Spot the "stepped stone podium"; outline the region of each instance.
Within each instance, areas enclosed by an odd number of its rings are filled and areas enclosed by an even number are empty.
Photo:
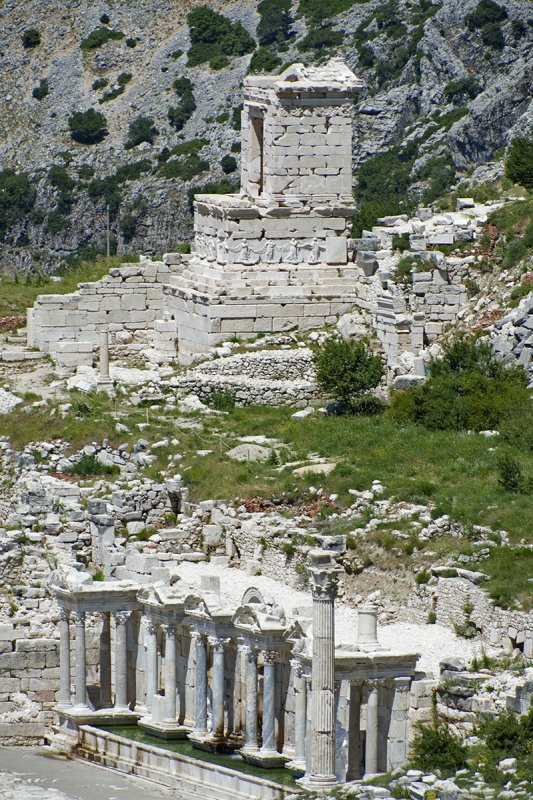
[[[194,207],[194,243],[192,256],[168,277],[164,290],[167,317],[176,321],[179,360],[185,364],[217,343],[233,336],[245,337],[295,328],[306,329],[334,322],[340,314],[349,311],[356,301],[355,287],[357,272],[354,263],[348,264],[348,241],[353,213],[352,180],[352,97],[363,84],[338,58],[318,68],[294,64],[278,76],[247,77],[244,86],[244,105],[242,115],[242,161],[240,193],[229,195],[196,195]]]

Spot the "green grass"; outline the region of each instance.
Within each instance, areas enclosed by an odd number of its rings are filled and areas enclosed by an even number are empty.
[[[119,267],[121,263],[126,262],[138,261],[138,257],[129,255],[107,257],[101,256],[89,261],[84,260],[71,267],[67,266],[60,270],[56,275],[62,279],[58,282],[37,275],[26,278],[22,277],[17,281],[10,277],[1,277],[0,282],[0,317],[25,314],[28,307],[32,306],[39,295],[46,294],[67,294],[75,291],[80,282],[92,282],[98,280],[108,273],[111,268]]]

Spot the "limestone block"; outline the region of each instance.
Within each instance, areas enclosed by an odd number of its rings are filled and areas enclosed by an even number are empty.
[[[345,237],[328,237],[326,240],[326,262],[329,264],[343,264],[347,263],[347,241]]]
[[[144,311],[146,308],[146,294],[136,293],[134,294],[123,294],[121,298],[121,306],[124,311]]]

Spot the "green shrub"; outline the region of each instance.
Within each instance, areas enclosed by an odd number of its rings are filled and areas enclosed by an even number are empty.
[[[397,263],[394,274],[394,279],[396,283],[404,283],[402,284],[412,283],[412,270],[417,268],[420,263],[420,259],[413,257],[405,256]]]
[[[515,137],[511,143],[505,163],[505,173],[508,178],[515,183],[522,185],[527,191],[533,191],[533,137],[529,138],[523,137]]]
[[[442,360],[433,362],[430,367],[430,378],[422,386],[393,395],[389,414],[399,422],[417,422],[432,430],[478,430],[495,429],[514,405],[525,403],[528,398],[526,373],[519,367],[505,367],[494,355],[489,342],[459,337],[447,346]]]
[[[433,772],[438,769],[445,775],[449,775],[465,767],[467,763],[468,749],[446,724],[442,724],[435,727],[431,727],[419,724],[411,745],[411,763],[414,768],[427,772]]]
[[[467,277],[463,279],[463,284],[467,290],[468,294],[470,298],[475,296],[480,293],[480,288],[477,282],[472,279]]]
[[[527,28],[523,21],[519,19],[513,19],[511,23],[511,29],[514,40],[519,40],[525,36],[527,32]]]
[[[89,36],[82,40],[80,46],[82,50],[93,50],[99,48],[108,42],[120,40],[124,38],[124,33],[104,27],[100,27],[89,34]]]
[[[232,128],[237,131],[241,131],[241,116],[243,109],[243,103],[234,108],[232,112],[231,119]]]
[[[159,169],[159,173],[164,177],[168,179],[173,178],[179,178],[185,181],[191,180],[195,177],[208,169],[210,165],[208,161],[201,159],[197,154],[191,154],[185,158],[172,160],[165,162]]]
[[[24,49],[30,49],[38,46],[41,42],[41,36],[39,31],[35,29],[26,29],[23,33],[21,38]]]
[[[154,123],[154,118],[141,115],[130,121],[128,129],[128,137],[125,144],[125,149],[130,149],[144,142],[153,144],[156,136],[158,135],[158,131]]]
[[[259,47],[253,54],[250,62],[249,71],[253,73],[258,73],[263,72],[268,73],[272,72],[282,63],[280,59],[265,47]]]
[[[298,50],[303,52],[311,50],[322,51],[334,48],[341,44],[343,40],[343,33],[332,29],[331,25],[323,25],[320,27],[311,29],[303,39],[297,44]]]
[[[135,234],[137,227],[137,218],[129,211],[121,216],[120,221],[120,230],[126,242],[130,242]]]
[[[237,161],[233,156],[229,155],[225,155],[221,160],[221,165],[224,173],[229,174],[235,172],[237,168]]]
[[[408,232],[400,235],[393,235],[392,240],[392,249],[402,252],[410,249],[410,238]]]
[[[230,390],[219,389],[212,393],[209,399],[209,405],[213,408],[220,411],[230,411],[234,409],[236,404],[235,396]]]
[[[358,210],[354,218],[354,235],[359,236],[362,230],[370,230],[379,217],[397,214],[410,211],[414,208],[415,202],[409,195],[409,187],[412,169],[417,153],[416,145],[411,144],[403,149],[397,146],[386,152],[367,160],[360,167],[354,194],[358,204]]]
[[[233,182],[226,178],[218,182],[211,182],[198,186],[191,187],[187,192],[189,208],[192,209],[195,195],[198,194],[231,194],[238,190],[239,186],[238,183]]]
[[[517,493],[525,491],[525,480],[519,461],[507,453],[499,456],[498,461],[498,474],[499,472],[498,483],[507,491]]]
[[[177,49],[168,54],[171,59],[176,60],[179,58],[183,55],[183,50],[179,49]]]
[[[103,475],[109,475],[118,474],[120,471],[118,465],[104,465],[92,454],[84,454],[81,458],[76,461],[67,472],[71,474],[82,476]]]
[[[293,557],[296,551],[296,549],[295,544],[291,541],[287,541],[283,543],[282,548],[283,553],[289,558]]]
[[[298,12],[305,17],[308,22],[313,23],[319,23],[326,19],[337,15],[351,8],[358,0],[330,0],[326,2],[323,0],[299,0]]]
[[[531,764],[533,760],[533,752],[531,746],[533,739],[533,705],[528,713],[519,717],[513,711],[509,710],[500,713],[494,717],[487,715],[483,716],[475,731],[475,735],[484,740],[488,756],[488,760],[494,764],[507,757],[515,757],[520,764],[519,769],[527,766],[527,762]]]
[[[107,86],[109,82],[107,78],[102,77],[102,78],[97,79],[93,82],[92,87],[93,90],[99,90],[106,87]]]
[[[39,86],[35,87],[32,92],[32,96],[36,99],[40,101],[44,99],[49,93],[49,85],[48,80],[45,78],[40,80]]]
[[[169,156],[198,155],[201,150],[208,144],[208,140],[204,138],[197,138],[178,144],[169,151]]]
[[[105,25],[109,24],[110,20],[110,17],[105,13],[103,14],[102,14],[99,21],[104,25]]]
[[[130,38],[126,38],[125,42],[128,48],[135,48],[137,44],[138,39],[136,38],[128,37]]]
[[[187,17],[191,42],[191,46],[188,52],[188,66],[195,66],[202,63],[211,62],[216,56],[241,56],[253,51],[256,43],[240,22],[233,22],[206,5],[194,9],[188,13]]]
[[[24,173],[17,173],[11,169],[0,170],[0,241],[5,241],[8,232],[12,226],[22,221],[33,210],[37,194],[35,188],[31,185],[29,176]]]
[[[262,46],[267,46],[275,44],[283,44],[291,35],[290,31],[292,23],[291,13],[291,0],[261,0],[256,8],[261,17],[256,30],[259,43]]]
[[[115,213],[118,209],[122,200],[119,184],[115,176],[107,176],[101,179],[94,179],[87,185],[87,191],[90,198],[95,203],[102,200],[108,205],[111,213]]]
[[[447,99],[453,102],[459,98],[468,97],[472,99],[476,97],[480,90],[480,85],[474,77],[468,76],[451,81],[444,87],[444,94]]]
[[[94,144],[103,140],[108,133],[106,117],[103,114],[92,109],[82,112],[74,112],[69,118],[68,123],[71,137],[74,141],[85,144]]]
[[[515,238],[504,245],[502,262],[502,266],[504,269],[508,269],[514,266],[526,256],[527,252],[527,247],[521,238]]]
[[[468,114],[468,109],[461,107],[436,117],[436,121],[438,125],[446,130],[450,130],[451,126]]]
[[[416,574],[415,579],[415,583],[418,585],[422,585],[428,583],[429,580],[431,576],[430,573],[425,570],[421,570]]]
[[[316,370],[318,384],[321,389],[332,396],[347,411],[358,411],[358,403],[370,390],[378,385],[382,376],[383,368],[380,356],[373,355],[364,341],[346,341],[335,338],[330,338],[315,351],[313,358]]]
[[[469,30],[474,30],[482,28],[487,24],[503,22],[508,16],[506,9],[494,2],[494,0],[480,0],[475,9],[465,17],[465,21]]]
[[[137,162],[126,164],[118,168],[115,173],[115,179],[118,184],[133,180],[138,180],[141,175],[151,170],[151,163],[148,159],[144,159]]]
[[[57,211],[53,211],[47,216],[46,231],[52,234],[57,234],[70,228],[71,226],[70,220],[64,217],[62,213]]]
[[[169,108],[168,115],[170,124],[178,131],[182,130],[186,123],[192,115],[196,107],[193,90],[193,84],[189,78],[182,76],[174,81],[174,88],[179,98],[179,102],[178,106]]]
[[[428,624],[435,624],[437,621],[437,615],[435,611],[433,610],[429,610],[427,620]]]
[[[362,44],[357,46],[358,55],[359,59],[359,63],[364,67],[369,68],[373,67],[376,61],[376,57],[372,49],[366,45]]]
[[[228,57],[223,54],[215,54],[209,61],[209,65],[213,70],[217,71],[225,68],[229,65],[230,61],[229,61]]]
[[[76,187],[76,182],[69,174],[65,167],[54,165],[49,170],[47,178],[51,185],[60,190],[70,192]]]
[[[481,30],[481,38],[484,44],[497,50],[503,50],[505,46],[505,40],[500,25],[496,21],[491,23],[487,23]]]

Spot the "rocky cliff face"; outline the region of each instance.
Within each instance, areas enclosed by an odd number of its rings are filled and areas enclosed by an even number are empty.
[[[210,183],[237,182],[240,86],[251,65],[272,72],[297,59],[310,64],[327,55],[339,55],[367,82],[355,115],[354,166],[398,144],[417,143],[415,170],[432,158],[444,158],[460,172],[494,158],[516,133],[528,133],[532,124],[531,79],[533,63],[531,6],[528,0],[499,0],[496,12],[492,0],[396,2],[333,0],[330,5],[312,0],[220,1],[209,6],[232,22],[231,32],[216,30],[208,61],[191,66],[188,12],[202,4],[196,0],[171,4],[156,0],[146,4],[102,3],[61,0],[52,6],[44,0],[30,0],[22,5],[11,0],[2,10],[0,150],[0,262],[2,271],[51,270],[84,246],[105,247],[106,208],[109,204],[112,247],[150,253],[172,249],[191,234],[190,190]],[[93,108],[105,116],[105,134],[91,144],[73,140],[69,127],[71,114]],[[157,131],[127,149],[130,122],[147,117]],[[242,35],[240,25],[261,47],[252,54]],[[8,169],[27,176],[28,182],[13,185]]]

